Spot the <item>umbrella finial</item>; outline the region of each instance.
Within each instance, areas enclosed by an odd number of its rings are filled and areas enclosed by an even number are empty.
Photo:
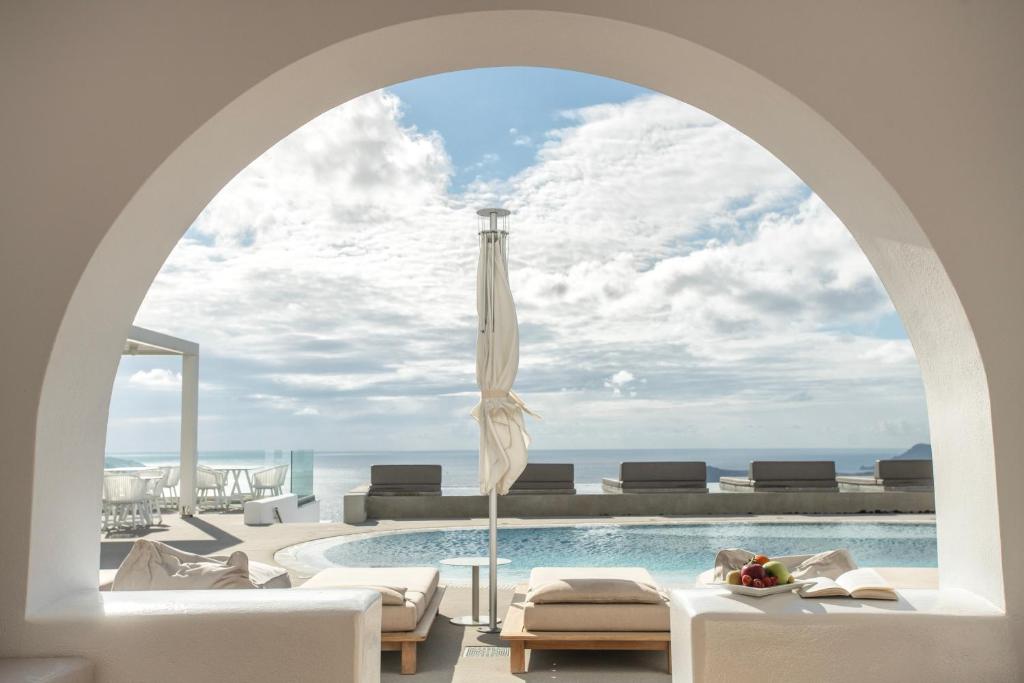
[[[507,233],[510,211],[502,208],[482,208],[476,212],[480,219],[480,232]]]

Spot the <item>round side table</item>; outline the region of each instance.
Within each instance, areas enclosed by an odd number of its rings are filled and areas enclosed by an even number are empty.
[[[456,558],[449,558],[441,560],[441,564],[451,566],[469,566],[472,570],[472,616],[451,617],[451,623],[464,626],[480,626],[489,624],[489,619],[480,617],[479,593],[480,585],[480,566],[489,567],[489,557],[460,557]],[[509,564],[511,560],[499,557],[496,562],[498,566]]]

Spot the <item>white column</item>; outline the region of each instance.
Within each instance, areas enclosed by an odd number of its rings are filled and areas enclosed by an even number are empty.
[[[198,420],[198,354],[185,353],[182,357],[182,385],[180,453],[179,511],[182,516],[190,516],[195,513],[196,503],[196,476],[197,458]]]

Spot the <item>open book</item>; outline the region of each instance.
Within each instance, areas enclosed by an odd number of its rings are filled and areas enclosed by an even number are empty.
[[[824,577],[817,577],[811,580],[815,583],[807,583],[798,590],[799,595],[804,598],[849,597],[861,599],[897,600],[895,589],[874,570],[869,568],[861,568],[847,571],[834,580]]]

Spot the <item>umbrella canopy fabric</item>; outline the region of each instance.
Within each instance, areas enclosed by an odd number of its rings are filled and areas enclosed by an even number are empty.
[[[509,283],[507,267],[507,232],[491,230],[480,234],[480,256],[477,275],[477,305],[479,321],[477,344],[476,379],[481,391],[481,400],[471,413],[480,424],[480,451],[479,474],[481,493],[488,494],[494,489],[503,496],[525,469],[530,438],[525,426],[524,413],[533,415],[512,389],[517,374],[519,361],[519,337],[517,315]]]

